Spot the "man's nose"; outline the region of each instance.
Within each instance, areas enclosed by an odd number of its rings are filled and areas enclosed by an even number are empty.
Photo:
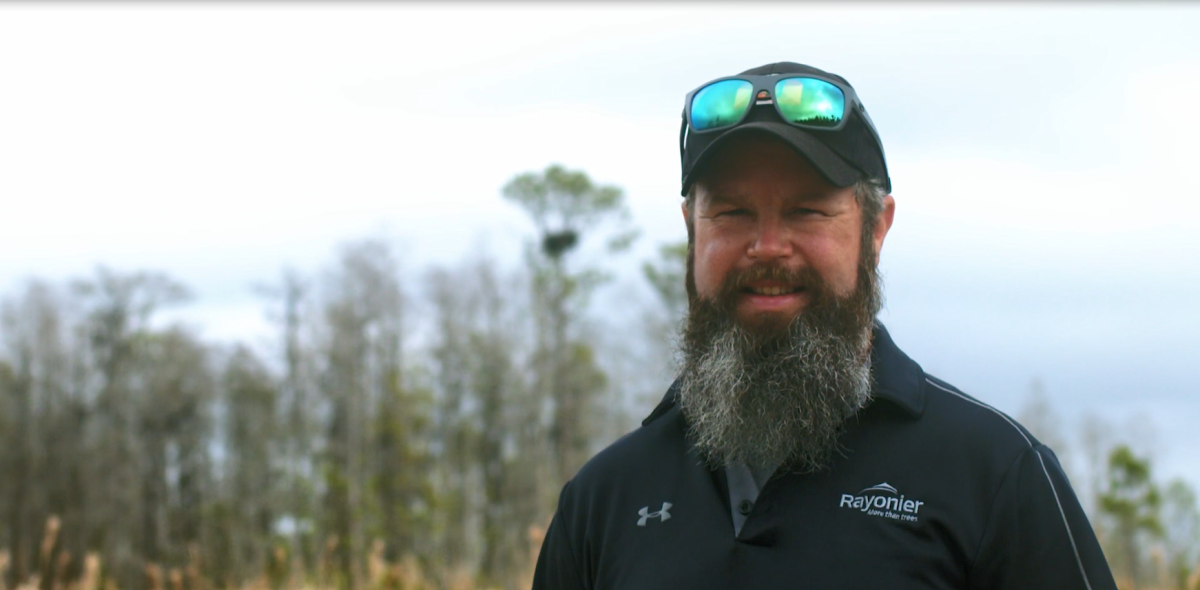
[[[750,258],[758,260],[771,260],[790,257],[793,253],[791,237],[787,227],[777,218],[760,218],[756,228],[755,238],[747,252]]]

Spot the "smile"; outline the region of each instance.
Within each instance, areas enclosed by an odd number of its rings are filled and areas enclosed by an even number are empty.
[[[748,292],[756,295],[769,296],[779,296],[798,292],[802,289],[798,287],[784,286],[771,286],[769,287],[751,287],[747,288]]]
[[[808,300],[807,292],[800,285],[794,285],[764,282],[760,284],[750,285],[742,289],[742,311],[753,313],[767,312],[774,313],[796,313]]]

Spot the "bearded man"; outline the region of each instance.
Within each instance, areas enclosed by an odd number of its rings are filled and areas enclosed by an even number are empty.
[[[875,317],[883,300],[877,262],[896,210],[880,139],[861,102],[846,79],[802,64],[774,63],[704,84],[687,95],[680,135],[685,221],[689,243],[686,280],[690,306],[681,337],[681,372],[661,403],[637,429],[594,457],[564,487],[537,564],[533,587],[538,590],[790,588],[849,589],[1116,589],[1099,544],[1054,454],[1009,417],[925,372],[899,349]]]

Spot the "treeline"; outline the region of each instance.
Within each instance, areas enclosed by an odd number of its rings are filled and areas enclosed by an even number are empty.
[[[186,301],[189,289],[163,274],[97,270],[93,276],[58,285],[35,281],[3,299],[0,347],[0,548],[5,585],[33,584],[47,590],[69,586],[86,577],[100,587],[127,590],[166,587],[194,590],[264,581],[274,587],[307,583],[356,589],[372,581],[417,578],[432,586],[527,587],[530,566],[561,485],[594,451],[634,425],[625,396],[637,382],[629,365],[661,382],[670,375],[664,338],[655,357],[631,358],[601,338],[606,328],[587,315],[588,299],[606,279],[605,258],[627,247],[635,235],[619,188],[594,184],[585,174],[556,167],[515,177],[503,195],[528,213],[536,228],[519,265],[506,271],[485,253],[454,268],[431,268],[419,281],[405,278],[395,246],[380,238],[344,245],[331,266],[308,277],[292,270],[259,290],[277,329],[276,348],[206,343],[191,329],[162,321],[165,311]],[[667,301],[682,301],[682,259],[672,254],[648,267]],[[653,325],[665,331],[671,313],[660,305]]]

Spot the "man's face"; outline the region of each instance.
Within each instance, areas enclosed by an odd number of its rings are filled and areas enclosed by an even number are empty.
[[[738,290],[726,294],[740,324],[751,327],[776,327],[785,325],[805,309],[815,295],[803,275],[816,276],[835,297],[847,297],[855,290],[862,235],[862,212],[852,187],[832,187],[801,155],[769,135],[748,133],[728,140],[709,162],[703,176],[695,183],[694,207],[689,220],[693,228],[693,286],[697,297],[711,300],[719,298],[733,273]],[[894,202],[889,195],[871,233],[871,257],[876,260],[894,211]]]
[[[872,325],[882,298],[877,270],[878,252],[892,218],[894,203],[887,197],[879,214],[865,224],[853,188],[832,188],[803,158],[768,136],[745,135],[725,144],[696,186],[689,230],[692,246],[688,264],[689,310],[681,335],[680,405],[696,447],[715,467],[737,460],[756,468],[780,466],[807,472],[823,469],[834,450],[843,420],[866,404],[870,394],[869,344]]]

